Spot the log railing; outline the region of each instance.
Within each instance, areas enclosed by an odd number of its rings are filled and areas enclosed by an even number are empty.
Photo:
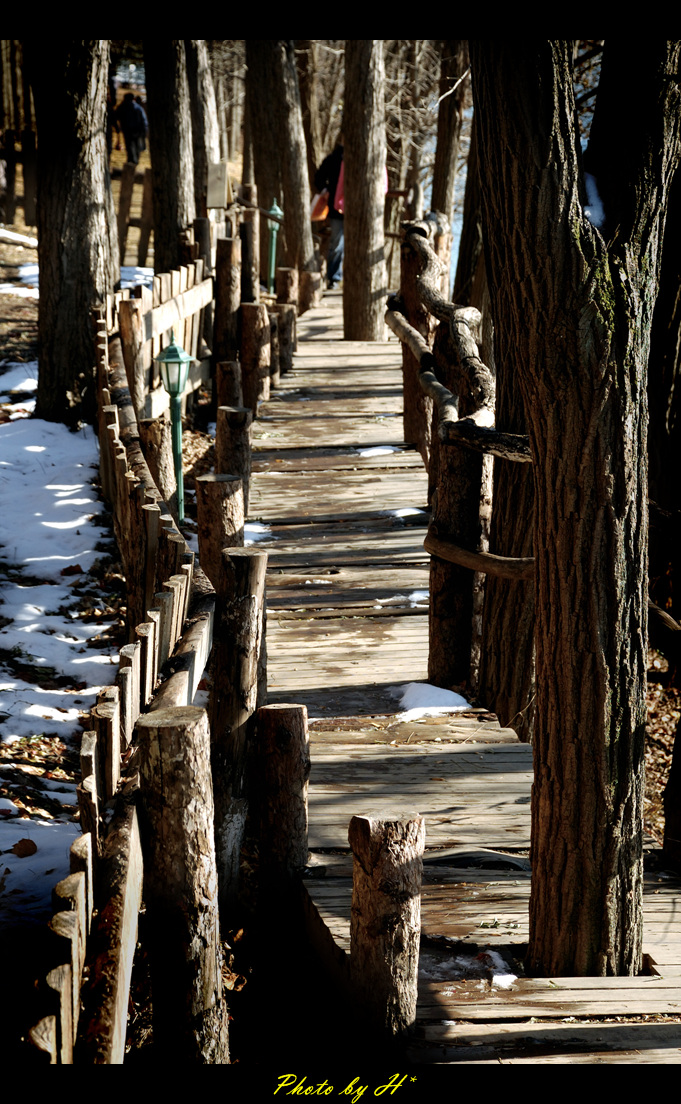
[[[416,365],[421,391],[432,401],[434,432],[424,423],[411,430],[429,468],[433,517],[424,548],[431,553],[429,649],[429,680],[442,686],[471,686],[471,657],[473,641],[474,573],[527,579],[533,571],[533,561],[494,556],[485,549],[480,513],[483,484],[483,455],[524,463],[532,461],[528,437],[498,431],[495,426],[495,376],[480,358],[474,331],[482,318],[475,308],[458,306],[446,300],[441,293],[442,266],[432,245],[440,227],[438,217],[420,222],[403,223],[401,294],[390,299],[385,321],[409,351],[411,370]],[[431,317],[440,323],[434,332]],[[413,384],[405,377],[405,390]]]

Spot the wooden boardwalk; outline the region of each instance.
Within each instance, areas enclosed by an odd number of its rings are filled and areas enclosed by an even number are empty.
[[[305,704],[309,710],[312,766],[309,798],[311,866],[318,876],[305,881],[310,936],[341,983],[345,975],[349,937],[352,858],[346,838],[350,816],[417,811],[426,819],[420,983],[416,1030],[404,1057],[422,1063],[681,1062],[681,1002],[681,894],[678,880],[655,874],[646,876],[644,946],[649,973],[635,979],[503,979],[502,974],[522,974],[522,952],[528,936],[531,749],[484,710],[416,720],[399,713],[399,688],[427,678],[428,626],[428,556],[422,547],[427,525],[426,476],[419,454],[402,441],[401,353],[396,339],[372,344],[342,341],[341,293],[332,293],[299,320],[296,364],[254,422],[254,466],[249,517],[264,522],[270,530],[262,545],[269,553],[267,608],[268,701]]]

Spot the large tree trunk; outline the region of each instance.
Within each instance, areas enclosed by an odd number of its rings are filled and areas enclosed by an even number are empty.
[[[195,213],[192,128],[184,41],[157,38],[143,40],[146,77],[150,153],[152,165],[154,240],[154,272],[165,272],[180,265],[179,234],[194,221]]]
[[[184,40],[191,113],[194,172],[194,188],[196,215],[204,218],[208,217],[207,199],[208,165],[220,161],[220,139],[216,101],[206,40]]]
[[[679,157],[678,43],[650,42],[646,86],[640,89],[635,128],[626,115],[626,147],[609,150],[613,165],[612,188],[604,195],[610,230],[605,239],[584,215],[585,199],[575,126],[569,42],[504,42],[471,43],[485,214],[487,265],[496,317],[508,318],[533,454],[537,704],[532,807],[532,883],[528,969],[548,976],[635,974],[641,965],[642,817],[647,641],[647,410],[646,387],[650,308],[656,297],[661,239],[670,171]],[[604,61],[602,86],[612,94],[603,106],[603,124],[613,129],[606,113],[622,94],[627,51],[613,43],[614,65]]]
[[[51,40],[47,37],[25,40],[24,48],[33,87],[38,129],[38,251],[40,278],[39,323],[39,374],[36,415],[75,426],[82,420],[93,420],[95,413],[94,373],[95,353],[91,309],[112,293],[119,280],[117,227],[111,194],[106,143],[106,97],[109,55],[109,41]]]
[[[271,82],[276,40],[246,40],[246,97],[247,131],[252,146],[253,180],[248,181],[244,173],[243,183],[256,183],[258,191],[258,200],[261,207],[269,210],[275,198],[281,206],[283,197],[283,169],[281,152],[279,148],[277,124],[272,106]],[[265,217],[261,215],[260,230],[260,255],[259,268],[261,281],[266,278],[268,267],[269,236]]]
[[[384,317],[387,292],[384,237],[385,181],[386,148],[385,135],[383,46],[382,40],[347,40],[346,45],[346,84],[344,126],[345,191],[344,319],[344,338],[352,340],[383,340],[385,333]]]

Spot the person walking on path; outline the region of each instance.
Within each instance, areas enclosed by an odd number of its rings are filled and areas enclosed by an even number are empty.
[[[124,136],[128,161],[137,166],[141,152],[146,148],[146,138],[148,127],[147,116],[142,106],[136,101],[132,92],[127,92],[116,110],[116,117],[118,125]]]
[[[317,193],[328,192],[329,213],[328,218],[331,234],[327,258],[327,288],[332,289],[338,286],[342,278],[342,270],[344,247],[343,157],[344,151],[342,132],[338,137],[334,150],[322,163],[315,176],[314,182]]]

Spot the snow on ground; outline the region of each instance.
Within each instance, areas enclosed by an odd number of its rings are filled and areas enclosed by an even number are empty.
[[[0,294],[10,294],[38,299],[39,295],[38,284],[38,262],[19,265],[19,283],[10,283],[0,284]],[[133,266],[122,266],[121,271],[121,288],[129,288],[142,284],[151,288],[153,281],[153,269]],[[3,237],[21,244],[37,246],[37,240],[26,238],[14,233],[11,238],[7,238],[8,232],[4,232]]]
[[[441,951],[421,950],[419,960],[419,977],[430,980],[480,980],[480,987],[485,988],[490,982],[493,988],[511,988],[517,977],[499,953],[495,950],[487,948],[479,952],[453,954],[445,949]]]
[[[105,617],[87,623],[77,616],[82,602],[71,589],[87,580],[87,573],[102,553],[97,547],[104,533],[96,520],[105,507],[92,484],[98,462],[97,442],[91,427],[72,434],[65,426],[27,417],[34,405],[32,399],[21,401],[15,393],[5,406],[9,391],[33,394],[37,380],[37,364],[0,364],[0,401],[12,420],[0,425],[0,742],[8,746],[22,737],[57,736],[66,743],[81,738],[81,715],[93,707],[98,689],[113,682],[117,669],[118,653],[92,642],[108,625]],[[20,815],[26,811],[12,801],[12,789],[20,784],[0,776],[0,783],[9,795],[0,799],[0,926],[22,918],[44,920],[51,911],[51,890],[69,871],[69,845],[81,832],[71,813],[77,803],[74,783],[44,776],[41,768],[29,778],[41,792],[65,804],[64,812],[48,818]],[[26,679],[44,669],[47,678],[39,681],[66,683],[58,689],[45,689]],[[13,765],[11,757],[1,759],[0,766],[9,770]],[[22,678],[12,672],[20,663]]]
[[[425,683],[418,683],[414,682],[401,687],[396,688],[396,694],[399,698],[403,711],[398,714],[400,720],[408,722],[423,716],[437,715],[463,711],[471,708],[470,704],[460,695],[452,691]]]

